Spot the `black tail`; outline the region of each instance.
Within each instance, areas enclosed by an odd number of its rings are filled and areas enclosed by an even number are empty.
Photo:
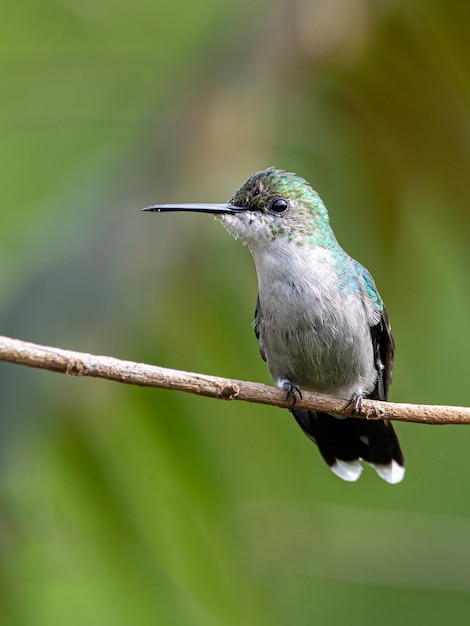
[[[380,477],[392,484],[400,482],[404,475],[404,459],[397,436],[391,423],[385,420],[369,420],[349,417],[339,418],[325,413],[302,410],[290,410],[306,435],[316,443],[322,456],[333,472],[341,478],[347,481],[354,481],[358,479],[362,471],[360,460],[364,460],[374,468]]]

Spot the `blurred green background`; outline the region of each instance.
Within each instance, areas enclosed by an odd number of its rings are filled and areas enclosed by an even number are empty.
[[[132,0],[3,0],[0,12],[0,191],[0,333],[26,340],[188,370],[270,382],[251,327],[257,282],[250,254],[209,216],[141,214],[138,209],[158,201],[226,201],[252,172],[274,165],[304,175],[325,199],[339,242],[372,272],[388,307],[398,347],[391,400],[469,405],[470,59],[470,5],[457,1],[269,0]],[[3,363],[0,367],[0,625],[204,625],[468,624],[470,620],[470,428],[397,424],[408,467],[405,482],[392,488],[367,469],[356,485],[337,480],[286,411],[67,377]]]

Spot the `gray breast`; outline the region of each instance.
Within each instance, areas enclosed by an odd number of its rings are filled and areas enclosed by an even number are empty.
[[[302,263],[303,267],[278,267],[260,277],[260,273],[267,268],[258,268],[260,307],[260,316],[258,323],[260,346],[265,353],[270,372],[275,382],[285,378],[304,389],[337,395],[348,399],[355,392],[368,393],[373,389],[377,376],[374,361],[369,323],[359,290],[340,290],[334,264],[324,255],[318,256],[312,255],[308,263]]]

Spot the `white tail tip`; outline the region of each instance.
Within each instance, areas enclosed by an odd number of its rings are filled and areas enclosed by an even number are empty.
[[[335,463],[330,468],[336,476],[344,480],[350,482],[354,482],[358,480],[362,472],[363,468],[359,460],[345,461],[337,459]],[[405,472],[405,468],[400,465],[393,459],[389,465],[370,464],[382,479],[391,484],[397,484],[403,480]]]
[[[359,460],[349,461],[345,461],[337,459],[335,463],[330,468],[338,477],[344,480],[349,482],[353,482],[357,481],[360,476],[362,472],[363,468]]]
[[[392,462],[388,465],[371,464],[379,476],[386,481],[391,484],[396,484],[402,481],[404,477],[405,472],[405,468],[401,466],[393,459]]]

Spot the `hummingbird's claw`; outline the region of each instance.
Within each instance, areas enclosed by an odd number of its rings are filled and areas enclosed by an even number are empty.
[[[348,409],[352,407],[352,415],[360,414],[363,408],[363,397],[362,393],[354,393],[346,404],[345,403],[344,409]]]
[[[286,393],[286,400],[289,400],[289,398],[292,398],[292,405],[295,405],[297,400],[297,395],[301,401],[302,399],[302,393],[300,387],[297,385],[292,384],[289,380],[284,379],[282,382],[282,386]]]

